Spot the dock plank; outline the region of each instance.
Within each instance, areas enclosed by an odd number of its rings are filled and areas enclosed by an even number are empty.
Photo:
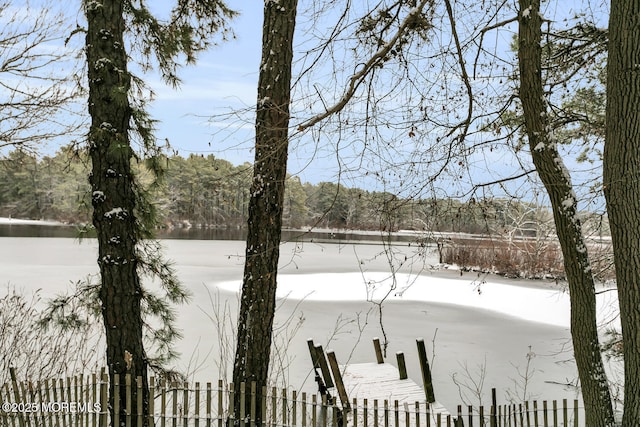
[[[406,402],[412,409],[415,402],[419,402],[422,406],[427,404],[424,389],[410,379],[399,380],[399,372],[396,367],[388,363],[362,363],[358,364],[351,364],[341,367],[343,381],[349,398],[357,398],[360,403],[366,398],[371,406],[376,399],[381,404],[386,400],[390,403],[397,401],[402,407]],[[444,417],[449,414],[445,407],[436,401],[429,406],[432,413],[441,413]]]

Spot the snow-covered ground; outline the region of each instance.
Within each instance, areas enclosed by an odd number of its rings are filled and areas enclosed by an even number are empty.
[[[14,218],[0,217],[0,224],[7,224],[12,225],[10,224],[21,225],[65,225],[57,221],[40,220],[20,219]]]
[[[436,399],[452,409],[464,398],[469,403],[478,404],[478,395],[487,403],[493,386],[502,402],[511,397],[551,400],[576,397],[576,368],[572,359],[569,326],[568,295],[552,283],[502,279],[432,267],[434,256],[414,257],[419,248],[397,245],[392,259],[403,262],[394,284],[388,276],[389,258],[379,245],[296,243],[282,245],[279,277],[278,310],[275,325],[277,350],[274,376],[296,388],[311,391],[314,387],[307,338],[335,351],[340,364],[375,361],[371,338],[386,336],[388,360],[395,364],[395,351],[404,351],[410,377],[421,383],[415,339],[424,338],[431,356]],[[192,294],[191,303],[178,309],[178,322],[184,336],[179,346],[182,356],[178,364],[200,382],[213,381],[230,373],[239,289],[243,266],[244,241],[164,240],[167,257],[173,260],[179,277]],[[51,296],[69,289],[70,283],[96,273],[97,243],[93,240],[78,241],[64,238],[10,238],[0,238],[0,284],[10,284],[27,292],[41,288],[44,295]],[[600,317],[603,322],[615,316],[615,291],[599,295]],[[384,304],[376,305],[387,294]]]
[[[564,327],[570,327],[570,303],[568,294],[548,287],[527,287],[498,282],[487,279],[463,279],[422,274],[417,276],[403,273],[397,275],[393,279],[388,273],[376,272],[367,273],[326,273],[310,274],[302,279],[296,275],[280,274],[278,280],[278,297],[294,300],[323,301],[412,301],[430,303],[442,303],[489,310],[512,317],[535,322]],[[599,318],[603,321],[614,320],[617,314],[613,307],[617,306],[616,292],[608,292],[598,295],[600,309]],[[233,292],[238,291],[241,284],[237,281],[218,283],[218,288]],[[357,284],[345,287],[345,283]]]

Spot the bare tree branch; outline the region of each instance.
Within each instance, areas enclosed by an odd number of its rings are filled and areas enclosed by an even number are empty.
[[[415,18],[421,14],[424,8],[431,0],[421,0],[417,6],[411,9],[409,13],[401,23],[395,35],[378,50],[362,67],[359,71],[352,75],[345,91],[339,101],[322,113],[318,114],[307,120],[301,123],[297,127],[297,131],[303,131],[314,126],[328,117],[342,110],[352,98],[358,88],[373,69],[378,65],[386,61],[387,56],[404,34],[409,31]]]
[[[62,12],[55,10],[55,2],[46,2],[38,7],[27,4],[21,8],[13,7],[11,2],[3,1],[0,5],[0,15],[10,17],[0,30],[0,104],[2,111],[0,118],[0,149],[7,147],[15,147],[35,151],[38,145],[63,135],[72,137],[79,128],[81,116],[72,105],[82,91],[78,81],[80,51],[66,46],[64,40],[71,27]]]
[[[467,117],[457,126],[448,133],[447,136],[452,135],[459,126],[463,125],[463,133],[458,137],[459,141],[463,141],[468,133],[469,128],[473,117],[473,108],[474,102],[473,91],[470,83],[468,74],[466,70],[466,66],[456,27],[456,25],[450,0],[445,0],[446,8],[452,31],[453,38],[454,38],[459,65],[460,65],[462,78],[467,92],[468,100],[468,104]]]
[[[475,184],[473,189],[471,193],[475,192],[478,188],[487,187],[495,185],[502,184],[507,182],[516,180],[527,176],[535,172],[535,168],[531,170],[528,170],[522,173],[517,175],[482,183],[478,184]]]

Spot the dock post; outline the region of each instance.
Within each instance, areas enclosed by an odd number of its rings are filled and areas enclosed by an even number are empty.
[[[433,403],[436,401],[433,386],[431,372],[427,358],[425,344],[423,339],[418,339],[417,341],[418,355],[422,373],[423,385],[426,395],[426,399],[428,403]]]
[[[332,379],[331,373],[329,369],[323,348],[321,345],[317,345],[315,348],[318,355],[321,370],[323,375],[325,379],[325,383],[328,388],[334,387],[334,382]]]
[[[379,338],[375,337],[373,341],[375,352],[377,363],[380,364],[384,363],[383,355]]]
[[[335,381],[337,390],[341,400],[343,409],[348,412],[351,410],[349,399],[344,385],[335,354],[333,351],[327,351],[327,356]]]
[[[313,339],[309,339],[308,342],[309,351],[312,359],[314,369],[320,369],[323,377],[324,385],[328,388],[334,387],[334,382],[333,384],[331,373],[329,370],[325,356],[324,351],[321,345],[314,345]]]
[[[399,380],[403,380],[408,378],[406,364],[404,354],[403,352],[397,352],[396,355],[399,373]]]
[[[312,339],[308,339],[307,341],[310,355],[312,360],[312,363],[314,368],[318,368],[320,367],[318,357],[316,354],[315,347],[314,343]]]

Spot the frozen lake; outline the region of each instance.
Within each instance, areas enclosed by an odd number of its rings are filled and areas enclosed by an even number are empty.
[[[568,295],[546,283],[479,277],[475,274],[429,268],[436,262],[432,255],[414,259],[415,247],[403,244],[394,246],[393,263],[398,269],[396,286],[382,306],[384,330],[389,341],[388,360],[395,365],[395,351],[404,351],[410,377],[420,384],[421,378],[416,352],[415,338],[424,338],[429,352],[434,355],[432,367],[436,399],[451,409],[461,402],[461,393],[453,378],[461,383],[469,404],[479,403],[465,387],[481,388],[484,405],[490,401],[490,389],[496,386],[500,403],[506,403],[509,396],[522,398],[526,377],[526,398],[551,400],[577,397],[576,382],[577,372],[572,358],[568,318]],[[315,387],[307,345],[308,338],[336,352],[339,363],[375,362],[372,338],[383,337],[376,302],[389,291],[389,260],[380,244],[324,244],[305,242],[282,245],[279,278],[279,301],[276,322],[276,340],[280,347],[274,373],[280,386],[284,380],[294,388],[314,392]],[[229,344],[237,312],[238,291],[243,269],[244,242],[207,240],[162,240],[166,256],[174,262],[179,277],[192,294],[191,303],[178,308],[178,324],[185,336],[177,345],[182,355],[177,367],[189,371],[192,379],[204,382],[230,375],[234,346]],[[67,289],[71,283],[96,273],[97,242],[89,239],[80,243],[73,238],[3,237],[0,241],[0,281],[27,292],[40,288],[44,296],[52,296]],[[601,319],[613,316],[606,309],[608,302],[602,301]],[[531,363],[526,374],[527,354]],[[612,298],[612,293],[605,293],[602,298]]]

